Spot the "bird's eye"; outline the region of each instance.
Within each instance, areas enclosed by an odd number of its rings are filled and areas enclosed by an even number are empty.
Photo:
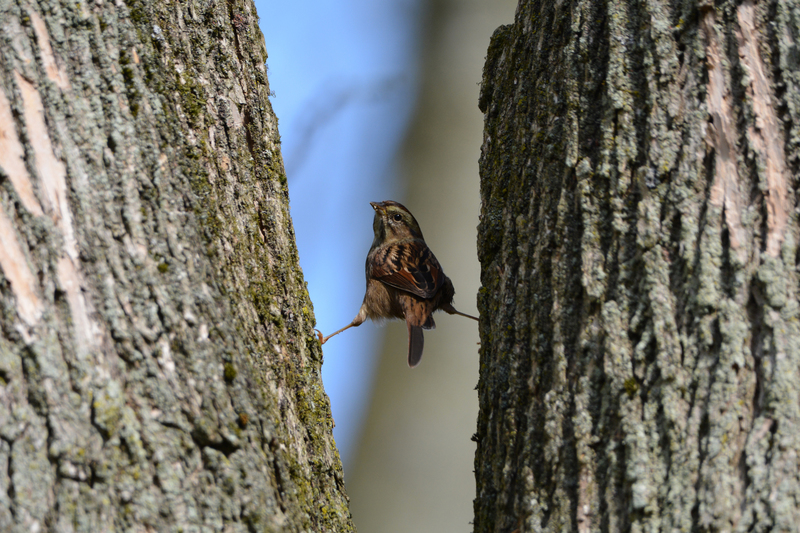
[[[393,219],[398,222],[402,220],[402,215],[398,213],[393,215]]]

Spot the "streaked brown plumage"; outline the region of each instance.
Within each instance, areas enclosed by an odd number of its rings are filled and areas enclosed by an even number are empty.
[[[366,260],[367,288],[361,308],[350,324],[326,337],[319,336],[321,343],[349,328],[359,326],[367,319],[397,318],[406,320],[409,340],[408,363],[411,368],[420,362],[424,346],[423,330],[436,328],[432,313],[438,310],[478,320],[474,317],[458,311],[451,305],[455,292],[451,281],[444,273],[440,264],[425,242],[417,221],[403,205],[393,201],[385,201],[379,203],[371,202],[375,215],[373,223],[374,239]]]

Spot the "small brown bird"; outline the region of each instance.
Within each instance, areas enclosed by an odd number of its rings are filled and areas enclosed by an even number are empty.
[[[444,273],[439,263],[425,242],[419,226],[412,214],[403,205],[393,201],[371,202],[375,214],[373,223],[374,239],[366,260],[366,292],[359,312],[350,324],[324,338],[319,334],[321,344],[348,328],[359,326],[368,318],[373,320],[395,318],[405,319],[408,330],[408,365],[413,368],[421,361],[424,343],[423,329],[434,329],[435,325],[432,313],[439,310],[478,320],[477,318],[457,311],[451,304],[455,293],[452,282]]]

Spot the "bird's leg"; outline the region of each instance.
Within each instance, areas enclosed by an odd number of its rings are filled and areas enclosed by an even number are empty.
[[[332,337],[352,327],[356,327],[361,325],[366,319],[367,311],[365,305],[362,305],[358,313],[351,323],[344,327],[325,337],[322,336],[321,331],[319,334],[320,343],[324,344]]]
[[[454,314],[473,319],[474,320],[478,321],[480,320],[476,317],[457,311],[452,305],[448,304],[443,306],[440,308],[449,314]]]

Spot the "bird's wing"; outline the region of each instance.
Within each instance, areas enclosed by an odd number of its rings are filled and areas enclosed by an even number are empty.
[[[427,245],[422,240],[411,240],[390,245],[378,251],[370,266],[370,277],[386,284],[426,299],[434,296],[443,283],[444,276],[441,266]]]

